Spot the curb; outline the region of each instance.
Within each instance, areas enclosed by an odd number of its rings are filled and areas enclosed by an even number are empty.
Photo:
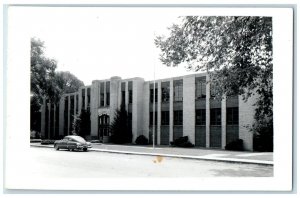
[[[104,149],[93,149],[93,148],[89,150],[91,151],[100,152],[114,153],[121,154],[141,155],[152,156],[156,156],[169,157],[186,159],[199,160],[215,161],[222,162],[235,163],[250,164],[263,165],[268,166],[272,166],[274,165],[273,161],[258,160],[242,159],[230,158],[210,157],[195,156],[183,155],[168,154],[156,153],[137,152],[131,151],[110,150]],[[31,145],[29,146],[36,147],[53,148],[53,146],[51,145]]]

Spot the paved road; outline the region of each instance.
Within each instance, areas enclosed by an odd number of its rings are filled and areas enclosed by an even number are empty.
[[[31,166],[30,170],[26,170],[26,174],[33,178],[37,178],[41,177],[46,178],[91,178],[124,177],[229,177],[269,177],[273,176],[273,166],[231,163],[184,159],[176,158],[168,158],[149,156],[118,154],[91,151],[87,152],[73,152],[62,150],[57,151],[50,148],[41,148],[31,147],[32,158],[25,162]]]

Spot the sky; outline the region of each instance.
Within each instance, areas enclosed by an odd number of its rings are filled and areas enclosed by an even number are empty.
[[[191,71],[188,71],[183,67],[170,68],[162,64],[159,59],[160,50],[154,46],[154,39],[155,35],[168,35],[167,27],[171,26],[175,22],[179,22],[178,14],[157,9],[156,10],[150,9],[102,8],[44,8],[37,7],[33,8],[27,8],[27,17],[30,22],[25,26],[29,29],[31,37],[40,38],[45,44],[45,55],[58,61],[57,71],[69,71],[78,78],[83,81],[85,85],[90,85],[93,80],[107,79],[113,76],[119,76],[123,79],[137,77],[141,77],[147,80],[159,79],[195,73]]]

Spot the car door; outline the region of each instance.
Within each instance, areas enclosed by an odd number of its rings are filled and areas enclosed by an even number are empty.
[[[60,148],[67,149],[68,147],[67,146],[68,138],[65,137],[61,142],[60,144]]]
[[[67,148],[70,149],[76,149],[76,141],[71,138],[69,138],[67,142]]]

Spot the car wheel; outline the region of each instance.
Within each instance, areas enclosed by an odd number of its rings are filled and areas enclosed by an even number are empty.
[[[54,145],[54,147],[56,150],[60,150],[59,149],[58,145]]]
[[[83,148],[83,151],[87,152],[85,151],[89,150],[87,148]]]

